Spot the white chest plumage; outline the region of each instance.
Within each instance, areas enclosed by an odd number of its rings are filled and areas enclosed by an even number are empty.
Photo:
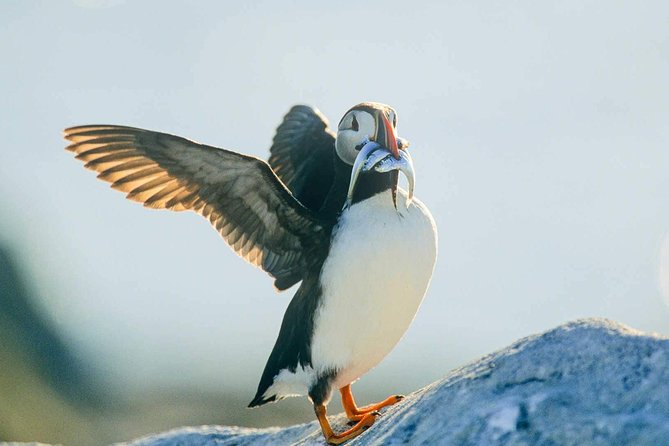
[[[398,189],[398,210],[393,207],[389,192],[380,194],[353,205],[343,213],[333,238],[328,258],[323,266],[321,276],[322,294],[320,306],[316,313],[311,349],[313,366],[316,371],[337,370],[334,386],[341,387],[357,379],[379,363],[399,341],[413,320],[428,287],[436,259],[436,226],[427,208],[416,199],[407,209],[404,204],[407,195]]]
[[[420,201],[415,199],[409,207],[405,208],[406,193],[398,188],[398,210],[393,207],[389,191],[353,205],[342,214],[332,240],[329,255],[323,266],[320,279],[322,290],[319,306],[314,318],[314,331],[311,341],[312,367],[298,368],[294,373],[283,369],[274,379],[273,385],[265,392],[265,397],[275,395],[280,398],[288,396],[306,395],[319,374],[336,371],[333,387],[340,388],[356,380],[379,363],[399,341],[413,320],[428,287],[435,263],[437,250],[436,227],[430,213]]]

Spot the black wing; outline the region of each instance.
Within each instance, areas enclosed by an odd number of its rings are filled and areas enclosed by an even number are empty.
[[[321,290],[319,282],[319,275],[311,274],[304,279],[285,312],[277,340],[269,357],[261,377],[256,394],[248,407],[255,407],[277,400],[277,395],[267,394],[268,390],[274,383],[274,379],[283,369],[294,373],[298,367],[307,367],[312,365],[311,350],[311,340],[313,332],[314,319],[321,300]]]
[[[290,110],[277,130],[270,152],[269,164],[278,176],[286,185],[303,205],[314,211],[319,211],[333,182],[334,174],[335,133],[328,127],[328,121],[317,109],[304,105],[296,105]]]
[[[236,253],[273,276],[277,289],[286,289],[301,280],[305,270],[315,259],[310,258],[320,244],[319,237],[323,227],[313,213],[298,202],[263,160],[198,143],[172,135],[123,126],[93,125],[65,129],[65,138],[73,143],[66,148],[77,154],[76,158],[86,162],[85,167],[99,172],[98,178],[110,182],[113,188],[127,193],[127,198],[142,203],[147,207],[177,211],[190,210],[197,212],[209,221]]]

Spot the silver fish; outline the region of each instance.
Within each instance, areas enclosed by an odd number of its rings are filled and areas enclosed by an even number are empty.
[[[407,207],[412,203],[415,184],[415,177],[412,158],[406,150],[399,150],[400,159],[396,159],[386,148],[373,141],[366,139],[362,148],[357,156],[353,166],[346,200],[344,208],[350,207],[353,195],[358,178],[361,172],[367,172],[371,170],[382,173],[394,170],[398,170],[404,174],[407,179],[409,189],[406,202]]]
[[[356,158],[353,166],[346,200],[344,208],[347,208],[351,205],[353,194],[358,177],[360,173],[365,166],[368,156],[373,152],[382,146],[379,144],[366,138],[363,142],[364,144]]]
[[[374,153],[368,158],[369,162],[364,166],[364,172],[373,169],[377,172],[388,172],[394,170],[398,170],[404,174],[407,179],[409,189],[407,194],[406,207],[408,208],[412,201],[415,187],[415,176],[412,158],[408,152],[404,150],[399,151],[400,156],[399,160],[395,158],[388,152],[384,148]],[[385,156],[375,156],[377,152],[386,152]],[[373,158],[375,161],[371,162]]]

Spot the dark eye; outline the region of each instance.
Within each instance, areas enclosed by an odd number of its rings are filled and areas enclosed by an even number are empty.
[[[352,117],[352,129],[357,132],[359,129],[359,125],[355,115],[355,113]]]

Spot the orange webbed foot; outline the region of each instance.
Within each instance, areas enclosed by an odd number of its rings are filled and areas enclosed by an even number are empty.
[[[339,434],[335,434],[331,427],[326,415],[326,409],[324,405],[314,405],[315,412],[325,438],[328,444],[332,444],[336,445],[341,444],[359,435],[373,425],[378,415],[378,412],[371,412],[366,414],[351,428]]]
[[[342,398],[342,403],[347,416],[352,421],[360,421],[366,414],[378,411],[382,408],[396,404],[405,397],[402,395],[393,395],[378,403],[361,407],[357,407],[351,391],[350,384],[341,388],[340,391]]]

